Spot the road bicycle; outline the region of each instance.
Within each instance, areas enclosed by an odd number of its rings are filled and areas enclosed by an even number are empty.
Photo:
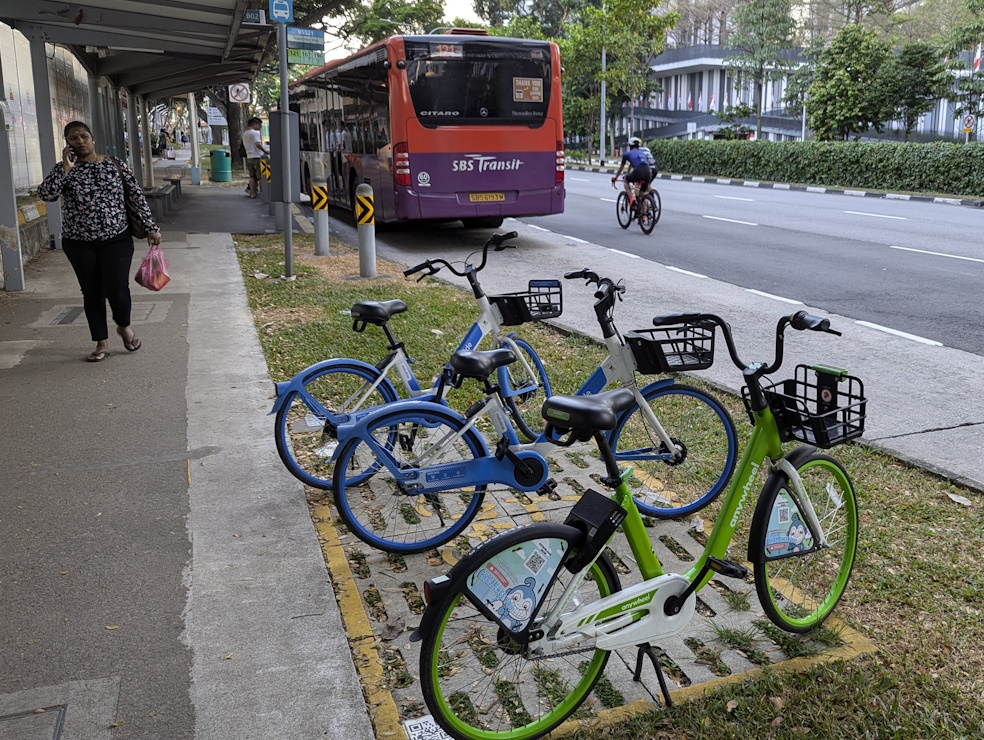
[[[545,457],[555,448],[542,432],[532,444],[521,444],[504,406],[501,386],[489,379],[516,359],[508,349],[483,353],[457,351],[450,360],[447,384],[459,387],[466,378],[483,384],[484,394],[463,415],[437,404],[410,399],[383,407],[349,425],[337,428],[338,454],[334,460],[334,501],[342,520],[356,536],[375,548],[398,553],[422,552],[445,543],[462,533],[480,509],[489,485],[499,484],[526,492],[546,493],[554,486]],[[649,374],[710,367],[713,360],[713,333],[702,321],[620,334],[613,319],[614,307],[625,287],[586,269],[565,274],[566,279],[583,279],[597,287],[594,309],[609,353],[576,393],[588,397],[618,383],[634,398],[608,435],[617,460],[636,464],[632,485],[640,509],[648,515],[663,518],[685,516],[707,505],[725,488],[737,458],[737,437],[730,414],[718,400],[703,390],[666,378],[638,387],[635,373]]]
[[[404,344],[396,339],[387,323],[392,317],[408,310],[403,300],[362,301],[352,306],[353,331],[362,333],[368,325],[379,327],[386,336],[388,354],[374,365],[352,358],[334,358],[317,363],[296,374],[291,380],[275,383],[276,400],[270,413],[275,415],[275,439],[278,452],[286,468],[303,483],[330,491],[332,487],[332,456],[337,446],[337,427],[365,415],[369,410],[402,398],[390,378],[394,371],[409,398],[442,402],[448,386],[441,384],[442,373],[431,388],[422,388]],[[486,296],[477,276],[486,266],[490,246],[497,252],[515,246],[506,243],[517,236],[516,232],[492,235],[483,246],[481,263],[476,267],[467,261],[460,271],[443,259],[428,260],[403,272],[408,276],[427,270],[424,277],[435,274],[444,267],[467,279],[479,308],[479,316],[459,344],[459,349],[473,349],[488,335],[493,345],[509,347],[519,359],[515,367],[503,372],[498,380],[506,403],[518,428],[530,441],[536,438],[543,424],[530,409],[537,408],[551,391],[542,363],[528,343],[502,328],[562,315],[562,288],[558,280],[530,280],[526,292]]]
[[[631,393],[620,389],[589,397],[553,396],[544,402],[543,415],[552,434],[564,435],[561,445],[593,437],[608,468],[602,485],[615,490],[611,498],[589,489],[562,523],[533,524],[494,536],[468,553],[447,573],[424,583],[425,613],[410,640],[422,642],[419,671],[424,700],[439,725],[456,739],[531,738],[544,734],[570,716],[592,691],[612,650],[637,647],[635,681],[647,656],[653,662],[666,705],[673,703],[651,645],[684,629],[695,613],[696,594],[715,574],[736,579],[747,576],[747,566],[725,559],[738,522],[763,470],[768,475],[754,508],[747,551],[761,605],[774,625],[794,633],[809,631],[828,617],[846,589],[854,561],[859,527],[856,497],[850,478],[840,463],[818,451],[861,435],[866,404],[860,381],[835,368],[797,368],[796,377],[777,385],[763,383],[763,377],[780,369],[784,327],[830,332],[829,320],[801,312],[779,320],[776,332],[776,358],[772,364],[740,362],[727,324],[714,315],[657,317],[657,321],[710,321],[723,330],[732,359],[742,370],[747,385],[744,394],[754,429],[702,554],[687,573],[665,573],[655,553],[627,482],[632,473],[620,470],[607,438],[622,413],[634,403]],[[604,549],[617,530],[623,532],[644,580],[623,590]],[[784,455],[782,445],[789,438],[807,442]]]
[[[647,235],[651,233],[658,222],[661,214],[661,198],[659,192],[650,184],[648,192],[645,196],[640,196],[640,188],[638,183],[631,183],[633,194],[631,198],[623,189],[619,194],[616,201],[616,211],[619,224],[623,229],[628,229],[633,220],[637,220],[642,231]],[[616,187],[616,180],[611,184]],[[617,181],[622,181],[619,177]]]

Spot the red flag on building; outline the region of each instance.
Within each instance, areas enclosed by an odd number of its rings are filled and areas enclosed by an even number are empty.
[[[980,69],[982,50],[982,45],[983,44],[979,43],[977,48],[975,57],[974,61],[973,70],[976,74]]]
[[[687,109],[689,110],[693,110],[692,95],[692,93],[688,92]]]

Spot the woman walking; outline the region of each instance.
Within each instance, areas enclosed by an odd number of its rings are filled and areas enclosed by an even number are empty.
[[[38,194],[45,202],[64,198],[63,223],[63,249],[77,276],[84,299],[84,309],[92,339],[97,347],[85,358],[91,362],[100,362],[109,355],[108,330],[105,302],[108,298],[117,332],[129,352],[137,351],[142,345],[130,326],[131,300],[129,289],[129,273],[134,250],[124,198],[127,190],[146,230],[148,245],[160,244],[161,236],[141,188],[126,164],[114,158],[96,153],[92,132],[84,122],[72,121],[64,128],[66,142],[61,163],[56,165],[38,188]]]

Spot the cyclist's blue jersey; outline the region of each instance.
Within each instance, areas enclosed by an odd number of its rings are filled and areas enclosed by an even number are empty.
[[[642,166],[648,166],[644,153],[639,149],[629,149],[623,154],[622,161],[623,166],[627,161],[634,169]]]

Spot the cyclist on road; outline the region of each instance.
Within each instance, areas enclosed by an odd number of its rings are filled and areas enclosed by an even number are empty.
[[[619,169],[612,179],[613,184],[621,174],[627,163],[631,169],[624,179],[624,188],[630,199],[631,204],[634,200],[634,195],[632,189],[632,183],[638,182],[640,186],[640,195],[644,196],[648,193],[650,181],[652,180],[652,173],[644,153],[640,150],[641,139],[637,137],[631,137],[628,142],[629,148],[623,155]]]

